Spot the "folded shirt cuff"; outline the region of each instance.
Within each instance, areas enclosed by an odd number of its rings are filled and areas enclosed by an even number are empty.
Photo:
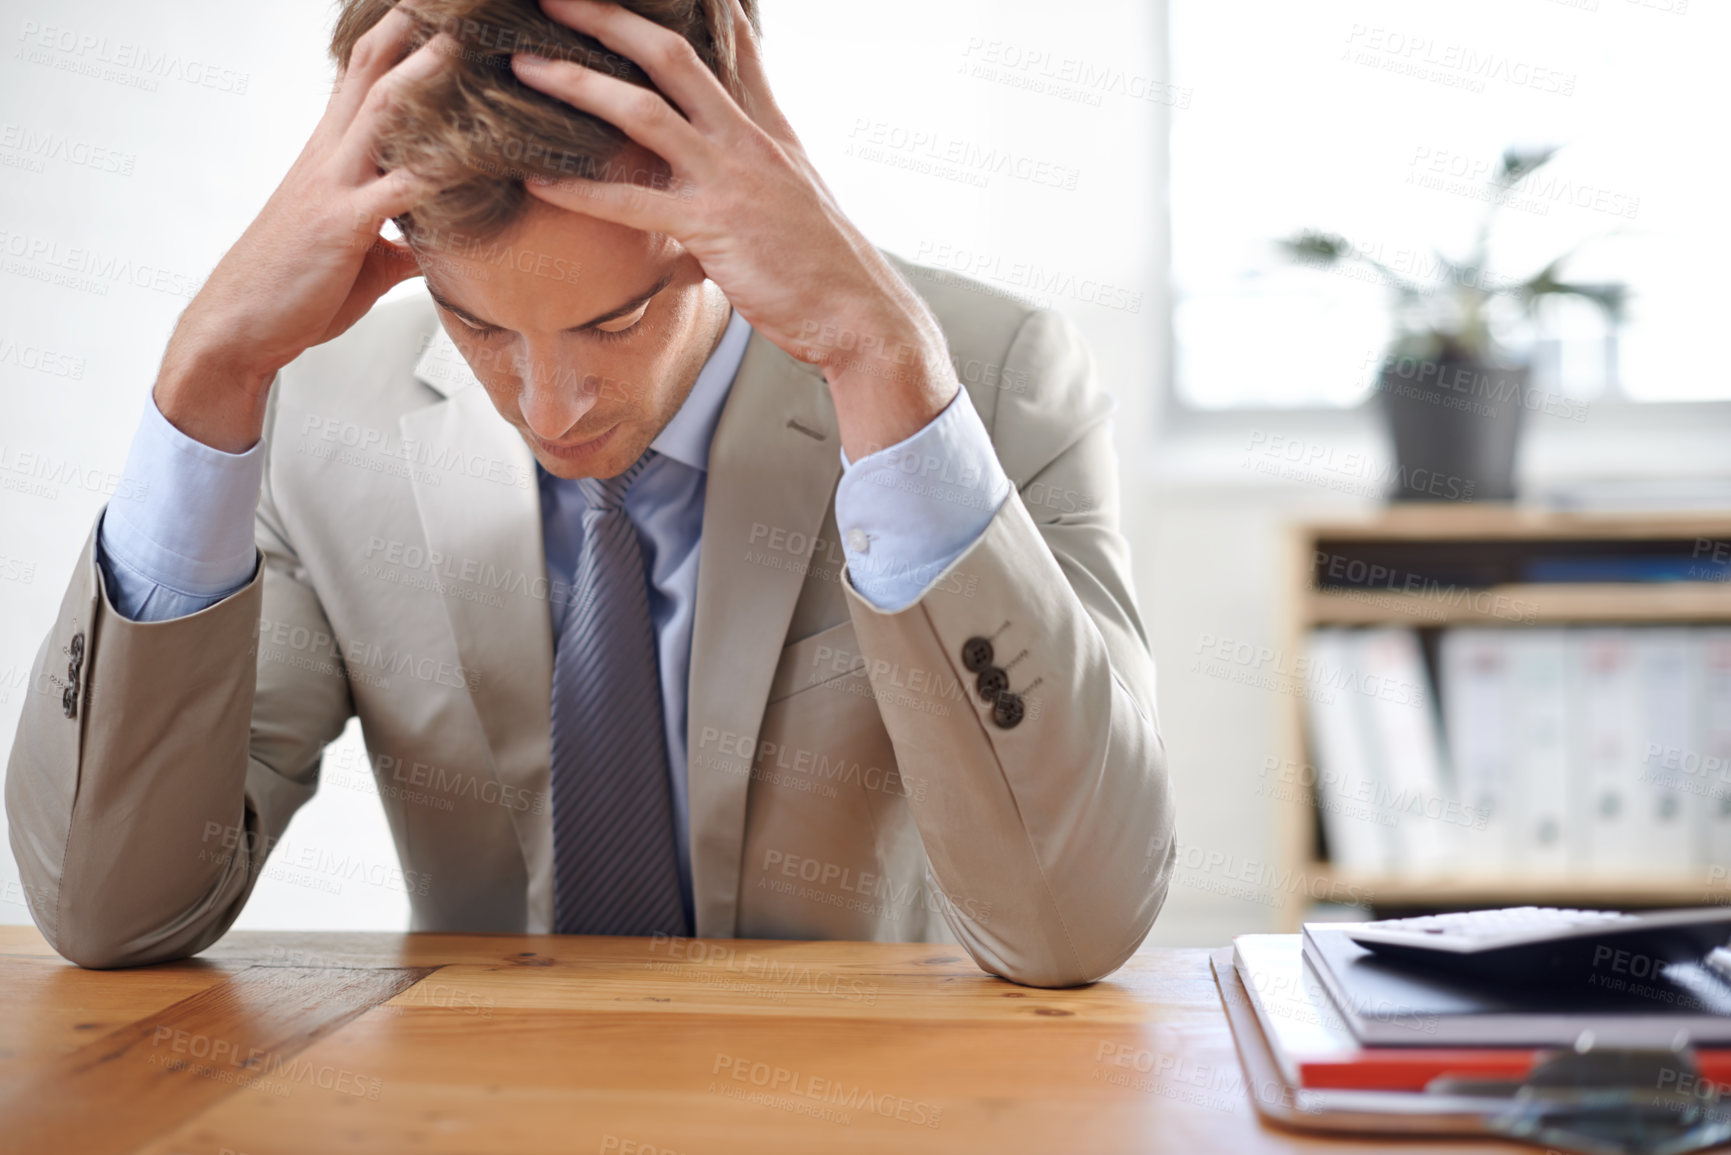
[[[167,421],[151,398],[133,441],[121,480],[102,520],[100,543],[106,556],[154,583],[194,597],[224,596],[245,585],[254,572],[256,558],[253,525],[264,469],[263,441],[240,455],[223,452],[190,438]]]
[[[852,462],[842,452],[843,473],[836,496],[836,516],[851,582],[857,592],[879,609],[895,612],[916,602],[936,579],[983,534],[1011,492],[1011,485],[998,460],[989,435],[964,388],[947,406],[921,430],[899,443]]]

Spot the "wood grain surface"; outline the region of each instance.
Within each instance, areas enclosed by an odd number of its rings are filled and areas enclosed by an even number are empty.
[[[0,927],[0,977],[10,1010],[0,1018],[0,1151],[150,1153],[154,1155],[278,1155],[333,1152],[534,1155],[542,1152],[632,1155],[847,1151],[1032,1153],[1386,1151],[1389,1141],[1320,1141],[1265,1127],[1253,1112],[1204,950],[1150,950],[1095,986],[1062,992],[1021,988],[982,974],[959,948],[932,945],[377,934],[233,933],[197,961],[124,971],[86,973],[56,959],[32,928]],[[1414,1152],[1522,1150],[1475,1143],[1401,1145]]]

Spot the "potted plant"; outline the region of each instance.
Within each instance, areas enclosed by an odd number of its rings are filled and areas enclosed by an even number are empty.
[[[1390,431],[1398,471],[1391,496],[1397,500],[1511,500],[1514,495],[1515,459],[1524,413],[1550,401],[1530,388],[1530,365],[1492,335],[1491,312],[1510,302],[1530,321],[1539,301],[1552,296],[1575,296],[1595,303],[1613,322],[1621,318],[1626,290],[1621,284],[1589,284],[1564,280],[1559,269],[1575,252],[1571,250],[1524,279],[1505,278],[1490,271],[1488,248],[1494,214],[1527,177],[1552,160],[1556,147],[1506,149],[1487,189],[1487,205],[1470,258],[1457,262],[1438,250],[1429,278],[1418,278],[1395,269],[1336,234],[1308,230],[1278,243],[1291,259],[1312,268],[1340,268],[1354,264],[1369,269],[1393,291],[1395,335],[1379,370],[1376,392]]]

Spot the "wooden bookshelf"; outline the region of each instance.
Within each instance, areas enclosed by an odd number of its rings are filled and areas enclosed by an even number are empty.
[[[1310,625],[1356,625],[1407,624],[1417,626],[1473,625],[1477,626],[1628,622],[1666,623],[1731,620],[1731,586],[1714,582],[1678,583],[1530,583],[1501,585],[1456,593],[1410,594],[1384,591],[1336,592],[1309,590],[1305,616]]]
[[[1653,907],[1721,905],[1731,901],[1731,891],[1724,882],[1707,880],[1704,872],[1691,880],[1548,877],[1530,879],[1478,876],[1423,878],[1391,878],[1333,872],[1327,863],[1311,863],[1309,870],[1350,892],[1374,896],[1374,904],[1400,909],[1451,906],[1467,907],[1478,906],[1494,907],[1535,904],[1580,907],[1604,906]]]
[[[1303,654],[1312,627],[1402,625],[1428,632],[1461,625],[1521,628],[1542,625],[1731,623],[1731,512],[1628,514],[1559,513],[1496,505],[1394,506],[1363,519],[1306,523],[1294,526],[1285,586],[1288,654]],[[1401,911],[1516,905],[1651,907],[1731,903],[1731,879],[1711,878],[1705,868],[1681,877],[1486,876],[1372,877],[1336,871],[1320,854],[1315,798],[1300,788],[1295,802],[1283,803],[1282,862],[1308,885],[1288,887],[1280,918],[1284,929],[1295,930],[1318,893],[1362,894],[1373,909]],[[1527,581],[1518,574],[1536,560],[1580,564],[1637,557],[1699,576],[1651,581]],[[1288,695],[1284,743],[1288,758],[1301,765],[1315,765],[1303,696]],[[1379,564],[1394,579],[1354,585],[1341,576],[1365,577]]]

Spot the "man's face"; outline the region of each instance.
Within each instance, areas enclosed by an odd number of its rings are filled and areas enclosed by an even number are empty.
[[[560,478],[611,477],[626,471],[682,405],[726,323],[728,303],[691,255],[668,236],[640,232],[536,202],[511,230],[496,240],[417,249],[425,280],[438,305],[442,323],[501,414],[516,427],[543,468]]]

